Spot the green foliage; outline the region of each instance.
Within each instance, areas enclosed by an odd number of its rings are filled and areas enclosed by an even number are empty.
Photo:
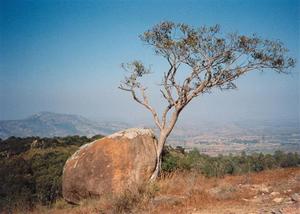
[[[12,137],[8,139],[0,141],[0,213],[5,212],[11,213],[16,208],[31,209],[36,203],[51,206],[62,197],[62,174],[65,161],[83,144],[103,137],[99,135],[91,138],[77,136],[46,138],[33,137],[25,138],[18,138]],[[292,167],[299,166],[300,162],[300,156],[296,153],[285,153],[281,151],[276,151],[273,155],[257,153],[248,156],[245,152],[238,156],[233,155],[213,157],[199,153],[196,149],[187,152],[181,147],[165,147],[163,152],[162,165],[163,172],[168,173],[177,170],[192,170],[203,174],[209,177],[221,177],[227,174],[241,174],[251,172],[258,172],[267,169],[271,169],[281,167]],[[135,191],[127,192],[116,200],[116,211],[127,211],[132,209],[140,201],[136,198],[143,197],[152,197],[157,188],[148,186],[145,190],[139,189]]]
[[[27,206],[31,206],[32,202],[31,198],[35,191],[35,186],[30,165],[27,161],[20,157],[14,157],[7,160],[1,160],[0,163],[0,208],[3,207],[13,208],[19,206],[26,208]]]
[[[13,137],[0,141],[0,213],[5,210],[5,211],[10,212],[15,208],[29,209],[37,203],[45,205],[50,205],[62,196],[62,174],[64,165],[67,159],[83,144],[93,141],[102,137],[100,134],[91,138],[75,136],[47,138],[32,137],[24,138],[17,138]]]
[[[31,163],[31,168],[33,172],[33,177],[35,181],[35,198],[40,202],[44,204],[48,204],[54,202],[57,198],[61,196],[61,179],[63,167],[67,159],[71,154],[70,152],[61,151],[55,152],[50,151],[44,154],[35,154],[30,161]]]
[[[246,173],[251,172],[258,172],[263,170],[276,168],[281,167],[295,167],[299,166],[300,162],[300,158],[299,154],[295,153],[285,153],[281,151],[276,151],[273,155],[269,154],[255,153],[247,156],[244,152],[240,155],[236,156],[229,155],[225,156],[212,157],[207,155],[201,154],[195,149],[189,152],[183,152],[173,148],[169,147],[165,147],[163,154],[162,171],[168,173],[177,170],[192,170],[197,171],[203,174],[208,177],[222,177],[227,174],[231,174],[233,175]]]

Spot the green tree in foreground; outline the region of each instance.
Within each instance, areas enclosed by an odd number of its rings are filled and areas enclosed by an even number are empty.
[[[157,149],[157,166],[150,180],[155,180],[160,172],[161,166],[161,154],[166,141],[176,123],[179,116],[183,109],[195,98],[204,93],[209,92],[214,88],[218,88],[222,90],[237,88],[233,81],[250,71],[260,71],[271,70],[280,73],[288,73],[287,69],[294,66],[295,60],[286,56],[287,50],[281,42],[261,38],[255,35],[250,36],[240,35],[236,33],[226,34],[222,34],[218,25],[210,27],[203,27],[195,28],[185,24],[178,24],[171,22],[162,22],[140,36],[141,40],[153,48],[156,54],[163,57],[169,65],[169,69],[162,74],[161,93],[167,104],[160,116],[150,103],[146,91],[147,88],[141,83],[141,78],[152,72],[150,68],[148,68],[140,61],[135,61],[122,65],[123,69],[130,73],[121,83],[119,88],[126,91],[130,92],[134,100],[148,109],[153,116],[154,121],[160,132],[159,135]]]

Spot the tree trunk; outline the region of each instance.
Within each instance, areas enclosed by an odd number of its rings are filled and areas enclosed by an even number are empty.
[[[183,107],[177,108],[173,113],[170,121],[169,126],[166,127],[163,125],[164,128],[160,130],[160,134],[157,146],[157,158],[156,167],[150,179],[151,182],[156,180],[159,175],[160,171],[161,171],[162,155],[163,148],[166,142],[166,140],[169,135],[173,129],[177,121],[179,115]]]
[[[162,156],[162,154],[163,148],[167,138],[167,133],[166,135],[165,131],[161,131],[157,146],[156,157],[157,158],[155,170],[154,171],[150,178],[150,181],[155,181],[159,175],[161,170]]]

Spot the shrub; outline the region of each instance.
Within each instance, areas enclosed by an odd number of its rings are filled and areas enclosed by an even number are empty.
[[[49,205],[53,203],[62,196],[62,192],[61,179],[64,165],[66,160],[82,145],[102,137],[100,134],[91,138],[76,136],[62,137],[46,138],[32,137],[20,138],[12,137],[2,141],[1,140],[0,149],[0,214],[5,209],[8,213],[13,209],[20,207],[24,210],[33,206],[38,203],[39,204]]]
[[[1,212],[1,208],[5,210],[18,207],[29,208],[33,204],[32,197],[34,193],[35,189],[34,178],[33,180],[32,172],[30,166],[28,162],[22,158],[17,156],[10,159],[0,161],[0,204],[0,214]]]
[[[149,200],[150,199],[154,197],[156,192],[159,190],[157,185],[154,183],[150,184],[146,184],[138,186],[135,188],[128,189],[124,191],[121,195],[117,195],[113,200],[113,204],[112,205],[114,213],[132,213],[133,209],[135,209],[138,205],[143,203],[144,202],[148,202]]]
[[[188,152],[181,150],[174,149],[170,147],[166,147],[163,153],[163,157],[162,168],[163,172],[168,173],[172,172],[176,170],[190,170],[197,171],[208,177],[222,177],[227,174],[241,174],[251,172],[259,172],[266,169],[271,169],[279,167],[297,167],[300,163],[300,156],[296,153],[285,153],[281,151],[277,151],[272,155],[270,154],[256,153],[248,155],[244,152],[241,153],[241,155],[234,156],[230,155],[226,156],[211,157],[207,155],[201,154],[195,149]]]

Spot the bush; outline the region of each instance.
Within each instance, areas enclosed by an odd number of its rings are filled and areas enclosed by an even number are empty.
[[[32,197],[35,191],[35,186],[30,165],[27,161],[20,157],[14,157],[10,159],[0,161],[0,204],[0,208],[7,209],[19,207],[28,208],[33,204]]]
[[[55,201],[59,197],[61,197],[62,188],[61,185],[61,180],[63,168],[64,164],[68,157],[69,157],[70,153],[59,151],[53,152],[52,151],[42,154],[37,154],[32,157],[31,161],[31,165],[35,182],[35,196],[37,200],[43,204],[50,204]]]
[[[125,190],[123,194],[119,195],[116,196],[113,200],[113,205],[112,203],[114,213],[132,213],[135,208],[140,204],[144,202],[148,202],[149,200],[150,199],[154,197],[156,192],[159,190],[157,185],[155,184],[145,184],[135,187],[137,188],[133,188]]]
[[[62,174],[64,165],[67,160],[81,145],[103,137],[99,135],[92,138],[73,136],[66,137],[44,138],[35,137],[19,138],[12,137],[0,142],[0,213],[5,210],[6,212],[10,213],[12,209],[22,208],[22,210],[31,208],[36,204],[50,205],[62,196]]]
[[[299,166],[300,162],[300,156],[296,153],[285,153],[281,151],[276,151],[273,155],[269,154],[256,153],[248,155],[244,152],[241,153],[241,155],[234,156],[230,155],[226,156],[211,157],[207,155],[201,154],[195,149],[188,152],[172,148],[168,146],[165,147],[163,152],[162,167],[162,171],[166,173],[172,172],[176,170],[190,170],[197,171],[208,177],[222,177],[227,174],[241,174],[251,172],[259,172],[266,169],[271,169],[281,167],[295,167]]]

